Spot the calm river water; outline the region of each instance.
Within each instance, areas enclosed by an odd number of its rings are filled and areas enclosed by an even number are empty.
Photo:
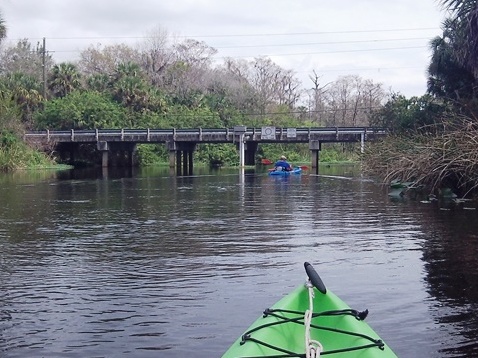
[[[321,169],[323,175],[275,178],[259,171],[240,174],[239,169],[200,173],[193,177],[170,177],[167,171],[150,169],[131,173],[70,171],[64,172],[41,172],[0,176],[0,357],[219,357],[262,311],[305,280],[303,261],[311,261],[327,286],[354,308],[370,310],[369,323],[400,357],[478,357],[478,212],[473,204],[434,203],[427,204],[412,200],[391,200],[384,188],[346,167]]]

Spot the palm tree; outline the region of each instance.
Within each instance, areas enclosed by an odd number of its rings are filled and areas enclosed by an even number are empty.
[[[146,80],[144,74],[136,63],[128,62],[119,64],[117,67],[111,84],[113,97],[117,102],[131,109],[138,111],[148,107],[149,101],[149,91],[151,87]]]
[[[7,74],[4,79],[3,84],[10,95],[11,99],[15,101],[21,110],[22,120],[29,125],[31,124],[33,112],[38,109],[39,109],[44,99],[41,94],[41,84],[34,77],[18,72],[11,74]]]
[[[81,88],[80,75],[75,65],[71,63],[62,63],[54,66],[48,80],[48,87],[52,92],[55,97],[63,97],[75,90]]]
[[[0,44],[5,37],[6,37],[7,31],[7,30],[4,19],[3,18],[1,12],[0,13]]]
[[[477,0],[441,0],[440,2],[447,10],[451,12],[455,36],[452,44],[457,60],[471,71],[472,71],[478,79],[478,4]]]
[[[119,63],[115,70],[114,80],[118,81],[119,80],[126,77],[144,78],[144,74],[143,74],[139,65],[135,63],[131,62],[128,62],[124,63]]]
[[[454,29],[455,22],[449,19],[443,23],[443,36],[438,36],[429,43],[432,50],[432,55],[428,71],[428,92],[438,97],[450,99],[456,102],[462,102],[475,96],[475,91],[474,86],[475,78],[470,70],[456,58],[456,52],[453,46],[456,38],[456,32]]]
[[[138,111],[142,109],[147,107],[148,101],[148,94],[147,87],[144,81],[139,78],[135,77],[125,77],[116,82],[113,86],[113,98],[118,102],[122,104],[126,107]]]

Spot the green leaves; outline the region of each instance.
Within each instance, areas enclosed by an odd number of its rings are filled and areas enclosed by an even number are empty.
[[[6,36],[7,32],[7,28],[5,24],[5,22],[1,13],[0,14],[0,43]]]
[[[12,131],[8,130],[2,130],[4,131],[0,131],[0,146],[4,147],[5,148],[10,148],[14,145],[19,142],[18,138]]]
[[[478,74],[478,8],[475,0],[444,0],[439,1],[448,12],[449,16],[442,24],[443,35],[434,39],[431,43],[433,53],[429,70],[428,88],[430,93],[453,102],[456,110],[472,115],[477,111],[478,94],[477,90]]]
[[[445,103],[429,95],[408,98],[398,93],[394,93],[383,107],[373,112],[371,118],[371,126],[384,127],[396,132],[403,132],[418,129],[422,127],[436,123],[446,113],[448,109]]]
[[[118,128],[123,127],[128,127],[127,118],[127,111],[116,103],[106,95],[101,94],[97,92],[85,92],[75,91],[64,97],[46,102],[43,111],[37,114],[37,120],[39,128],[70,129]]]
[[[44,154],[29,147],[24,143],[11,131],[2,131],[0,134],[0,171],[9,171],[20,168],[41,167],[48,167],[54,165],[53,161]]]
[[[71,63],[62,63],[54,66],[48,80],[48,87],[51,91],[54,97],[63,97],[77,89],[81,88],[80,75],[75,65]]]

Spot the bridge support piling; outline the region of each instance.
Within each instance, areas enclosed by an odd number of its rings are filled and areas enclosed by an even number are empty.
[[[180,176],[183,175],[193,175],[193,156],[196,146],[196,142],[176,142],[172,141],[167,143],[168,148],[169,152],[169,162],[170,172],[173,172],[174,168],[176,169],[176,175]]]
[[[180,150],[176,151],[176,172],[178,176],[185,175],[193,175],[193,151],[191,150]]]
[[[175,168],[176,162],[176,151],[174,150],[169,150],[169,167],[171,168]]]
[[[315,150],[311,151],[311,167],[315,174],[319,174],[319,161],[320,153],[318,150]]]
[[[233,129],[234,133],[234,137],[236,140],[236,136],[237,137],[239,149],[239,165],[241,168],[245,166],[245,135],[247,128],[246,126],[235,126]]]
[[[175,154],[176,154],[176,175],[180,176],[181,174],[181,170],[182,156],[182,152],[178,150],[177,150]]]
[[[314,174],[319,174],[319,163],[321,146],[321,142],[317,140],[311,140],[309,143],[309,148],[311,151],[311,164],[312,170],[316,173]]]
[[[106,151],[102,151],[102,168],[107,168],[109,164],[109,152],[105,150]]]
[[[240,135],[239,146],[239,159],[240,157],[239,163],[240,161],[239,165],[242,169],[245,165],[245,147],[244,138],[243,140],[244,135],[242,134]]]
[[[239,153],[239,167],[243,167],[247,165],[255,165],[255,158],[258,146],[258,142],[247,141],[242,143],[241,142],[237,143],[236,142],[236,147]]]
[[[183,157],[184,161],[183,166],[183,173],[185,173],[187,175],[193,175],[193,151],[188,150],[183,153]]]
[[[128,163],[128,167],[132,168],[135,164],[134,159],[134,150],[129,150],[127,151],[126,152],[126,158]]]
[[[98,141],[97,144],[97,150],[101,152],[101,164],[102,168],[107,168],[109,164],[109,153],[108,142],[106,141]]]
[[[99,141],[97,144],[97,150],[101,152],[101,165],[104,169],[111,166],[128,167],[133,167],[135,164],[134,155],[136,148],[136,143],[127,143],[123,142],[117,143],[113,142]]]
[[[245,153],[245,165],[253,165],[255,164],[257,148],[258,148],[258,143],[256,142],[248,141],[246,142]]]

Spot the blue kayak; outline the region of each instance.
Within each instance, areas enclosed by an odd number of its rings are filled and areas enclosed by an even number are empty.
[[[277,170],[273,170],[269,172],[269,175],[279,175],[284,176],[294,174],[301,174],[302,170],[302,168],[301,167],[297,167],[292,170],[293,171]]]

